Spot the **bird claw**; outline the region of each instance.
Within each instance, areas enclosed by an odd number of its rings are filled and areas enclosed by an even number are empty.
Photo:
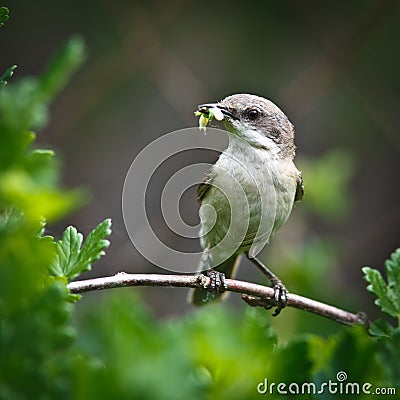
[[[206,271],[206,276],[210,278],[210,283],[208,287],[207,300],[212,300],[216,298],[218,294],[224,293],[227,288],[225,281],[225,274],[214,270],[210,269]]]
[[[265,307],[267,309],[271,309],[272,307],[276,307],[273,314],[271,315],[275,316],[279,315],[282,309],[286,307],[288,299],[287,298],[288,291],[281,281],[278,279],[273,279],[272,282],[272,287],[274,290],[274,295],[273,299],[269,299],[270,305]]]
[[[269,310],[276,307],[272,316],[276,316],[280,314],[281,310],[286,307],[288,300],[287,296],[288,292],[284,285],[283,285],[281,281],[277,280],[271,285],[274,290],[274,294],[272,298],[261,298],[249,295],[243,294],[242,298],[245,302],[251,306],[259,306]]]
[[[269,299],[263,299],[262,304],[263,307],[268,310],[276,306],[273,316],[279,315],[282,309],[286,307],[288,299],[287,298],[288,291],[279,278],[271,271],[259,260],[255,257],[251,257],[248,252],[246,254],[249,260],[253,262],[270,281],[271,282],[271,286],[274,290],[273,298]]]

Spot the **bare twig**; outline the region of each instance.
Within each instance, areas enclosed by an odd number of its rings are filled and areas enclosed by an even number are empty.
[[[176,287],[203,288],[207,289],[210,284],[210,278],[204,275],[180,275],[158,274],[129,274],[122,272],[112,276],[72,282],[67,285],[71,292],[76,294],[99,290],[122,287],[135,286],[165,286]],[[361,312],[354,314],[332,306],[304,297],[289,292],[287,306],[296,308],[311,312],[334,320],[347,325],[360,325],[366,323],[366,315]],[[243,298],[249,305],[266,307],[270,304],[268,300],[274,297],[274,291],[272,288],[248,282],[230,279],[225,279],[226,290],[229,291],[243,294]]]

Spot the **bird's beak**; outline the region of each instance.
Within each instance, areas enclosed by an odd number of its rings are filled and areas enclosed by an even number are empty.
[[[198,111],[201,112],[208,112],[209,109],[219,109],[223,115],[223,116],[228,117],[232,119],[237,119],[237,117],[225,107],[218,103],[211,103],[207,104],[202,104],[198,106]]]

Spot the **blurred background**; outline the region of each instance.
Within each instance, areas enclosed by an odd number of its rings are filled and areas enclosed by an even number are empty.
[[[122,218],[121,195],[125,176],[136,155],[150,142],[168,132],[198,125],[193,113],[198,104],[221,99],[230,94],[242,92],[257,94],[270,99],[283,109],[296,128],[297,165],[303,172],[306,194],[303,202],[297,205],[289,221],[263,253],[263,259],[282,279],[291,291],[354,310],[363,309],[373,314],[372,297],[367,294],[361,271],[363,265],[382,267],[384,260],[400,243],[400,136],[398,127],[400,120],[400,3],[396,1],[303,2],[291,1],[228,2],[91,0],[79,1],[24,0],[8,4],[11,16],[0,36],[2,52],[1,69],[17,63],[14,79],[41,74],[53,54],[74,34],[82,35],[87,45],[87,61],[53,104],[48,125],[38,136],[40,145],[54,148],[63,160],[64,185],[68,187],[85,187],[90,193],[89,201],[70,218],[50,227],[51,233],[58,236],[70,223],[86,234],[104,218],[112,217],[113,233],[107,254],[87,277],[110,275],[118,271],[159,273],[163,271],[147,262],[134,248],[127,235]],[[185,301],[186,291],[182,289],[149,288],[140,290],[158,316],[179,315],[192,309]],[[186,193],[180,204],[182,214],[189,223],[197,223],[198,205],[193,188]],[[241,279],[264,282],[259,273],[244,262],[238,274]],[[185,160],[170,161],[162,173],[169,175],[194,158],[188,154]],[[213,162],[217,154],[195,154],[196,161]],[[302,318],[304,314],[294,310],[286,310],[286,321]],[[160,231],[179,247],[180,239],[165,230],[160,221]],[[158,213],[157,189],[149,207],[149,214]],[[238,296],[230,296],[229,305],[243,307]],[[310,326],[307,317],[296,324],[306,331]]]

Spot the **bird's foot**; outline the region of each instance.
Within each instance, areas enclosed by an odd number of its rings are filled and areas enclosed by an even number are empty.
[[[274,280],[272,287],[274,290],[274,294],[272,298],[263,298],[251,295],[245,294],[242,295],[242,299],[249,305],[253,307],[262,307],[268,310],[272,309],[273,307],[277,307],[272,315],[275,316],[279,315],[282,309],[286,307],[288,301],[287,296],[288,292],[285,287],[280,280]]]
[[[288,292],[286,288],[278,277],[265,265],[259,260],[255,257],[250,257],[248,251],[246,254],[249,260],[253,262],[270,281],[272,285],[271,286],[274,290],[274,294],[273,298],[269,299],[262,299],[262,304],[266,309],[270,309],[276,306],[273,316],[279,315],[282,309],[286,307],[287,303],[287,296]],[[245,301],[248,302],[246,297]]]
[[[269,304],[264,308],[269,309],[276,307],[274,311],[273,316],[275,316],[279,315],[282,309],[286,307],[288,299],[287,298],[288,291],[287,290],[283,283],[277,278],[272,278],[271,281],[272,282],[272,286],[271,286],[274,290],[274,294],[273,298],[268,300]]]
[[[207,300],[212,300],[216,298],[219,294],[224,293],[227,288],[226,286],[225,279],[225,274],[214,270],[210,269],[206,271],[206,276],[210,279],[210,283],[207,289],[208,291],[207,296]]]

